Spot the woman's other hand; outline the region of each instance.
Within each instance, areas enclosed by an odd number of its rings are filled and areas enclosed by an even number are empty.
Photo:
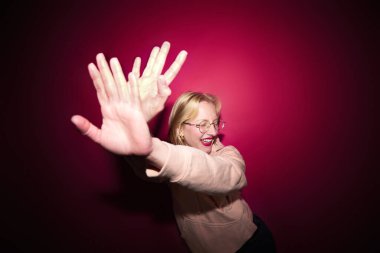
[[[140,75],[141,60],[138,56],[134,62],[132,71],[138,80],[140,95],[142,103],[142,107],[146,121],[150,120],[163,110],[166,101],[171,92],[169,86],[177,75],[186,59],[187,55],[187,52],[183,50],[178,54],[175,60],[164,74],[161,74],[170,48],[170,42],[164,42],[161,47],[154,47],[151,52],[148,62],[141,76]]]

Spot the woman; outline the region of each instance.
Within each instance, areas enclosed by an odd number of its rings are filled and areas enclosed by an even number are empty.
[[[221,103],[214,95],[190,92],[184,94],[176,101],[170,116],[170,128],[169,133],[172,144],[151,137],[146,121],[153,117],[161,110],[170,92],[167,76],[175,77],[184,61],[183,58],[174,63],[168,71],[175,71],[171,74],[159,77],[162,68],[154,70],[162,48],[156,53],[152,52],[146,68],[142,76],[139,75],[139,64],[134,64],[134,71],[128,75],[128,83],[124,77],[117,59],[110,60],[112,73],[103,55],[97,55],[98,68],[93,64],[89,66],[90,73],[97,91],[103,117],[103,123],[100,130],[82,116],[73,116],[72,121],[83,133],[112,152],[127,156],[134,165],[135,172],[140,176],[149,180],[170,182],[175,216],[181,234],[192,252],[249,252],[253,249],[258,252],[274,252],[274,245],[269,232],[267,236],[269,243],[260,251],[257,241],[263,241],[257,236],[261,230],[253,221],[252,213],[247,203],[240,197],[240,190],[247,184],[245,174],[245,164],[239,152],[232,146],[224,147],[218,138],[218,130],[224,126],[220,118]],[[139,89],[151,86],[156,86],[156,91],[144,97]],[[144,84],[144,76],[154,72],[155,76],[148,84]]]

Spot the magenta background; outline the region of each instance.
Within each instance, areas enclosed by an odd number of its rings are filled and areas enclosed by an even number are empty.
[[[375,12],[373,6],[343,1],[296,1],[257,3],[245,1],[134,1],[114,3],[94,1],[86,3],[42,3],[24,4],[8,2],[2,12],[2,48],[4,52],[1,99],[1,204],[0,233],[2,246],[21,252],[187,252],[180,239],[172,215],[169,191],[165,185],[145,183],[134,176],[121,158],[107,152],[79,134],[70,123],[70,116],[79,112],[99,125],[101,119],[96,96],[87,72],[87,66],[100,51],[108,57],[117,56],[126,70],[130,69],[134,56],[141,56],[145,64],[152,47],[168,39],[172,44],[170,62],[182,48],[189,52],[188,59],[179,75],[172,85],[173,93],[168,102],[169,107],[182,92],[189,90],[210,92],[219,96],[223,103],[223,118],[228,124],[224,132],[224,143],[236,146],[246,159],[249,185],[243,193],[253,210],[263,218],[274,234],[279,252],[379,252],[377,176],[375,161],[376,125],[375,102]],[[159,119],[163,128],[152,127],[159,136],[165,138],[168,110]]]

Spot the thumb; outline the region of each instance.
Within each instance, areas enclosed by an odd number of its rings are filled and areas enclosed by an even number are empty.
[[[157,87],[158,87],[158,92],[159,96],[166,97],[170,96],[171,94],[171,90],[168,85],[166,78],[162,75],[160,77],[159,75]]]
[[[82,134],[87,136],[95,142],[99,142],[100,130],[90,122],[90,121],[83,117],[79,115],[75,115],[71,117],[71,121],[77,128]]]

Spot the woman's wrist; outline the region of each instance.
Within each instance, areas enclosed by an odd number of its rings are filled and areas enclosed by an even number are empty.
[[[166,161],[169,154],[169,149],[168,145],[161,141],[160,139],[153,137],[152,140],[152,149],[150,153],[148,154],[146,158],[149,163],[153,166],[157,168],[162,168],[164,165]]]

